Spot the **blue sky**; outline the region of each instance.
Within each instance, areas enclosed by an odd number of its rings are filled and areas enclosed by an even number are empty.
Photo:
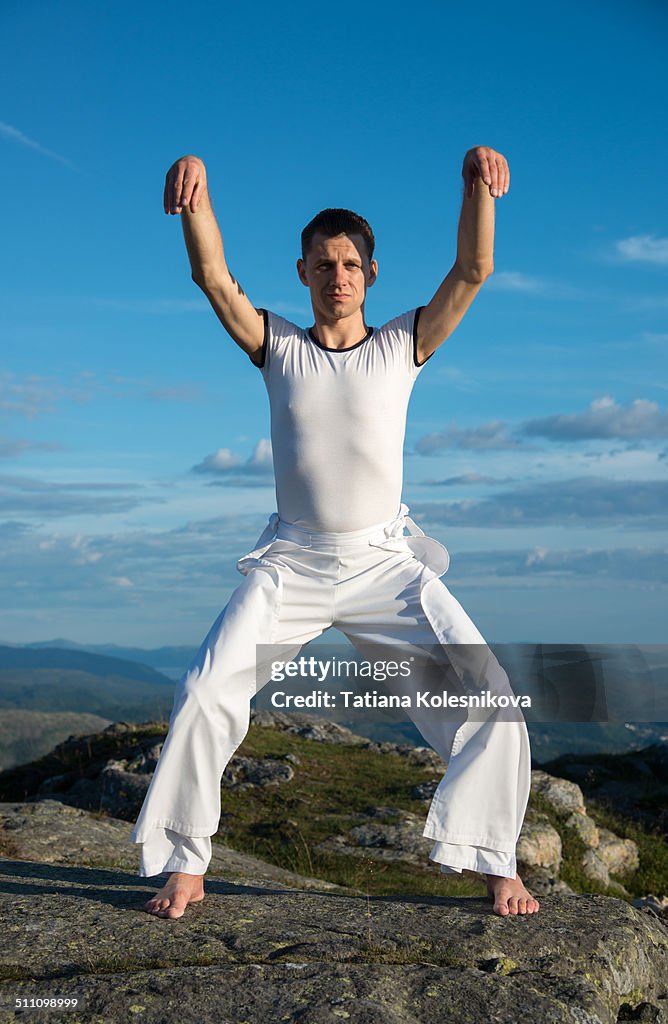
[[[464,152],[473,145],[491,145],[508,158],[512,184],[496,207],[495,269],[462,322],[419,376],[411,402],[406,439],[404,498],[421,525],[449,548],[452,563],[444,580],[490,642],[665,643],[668,602],[668,410],[668,233],[665,51],[668,15],[659,2],[564,2],[557,10],[529,4],[411,5],[410,10],[365,6],[175,3],[4,2],[0,9],[0,148],[4,194],[1,296],[0,423],[0,570],[4,643],[63,637],[84,643],[198,644],[238,581],[233,563],[252,545],[275,506],[268,445],[268,406],[262,377],[224,331],[191,279],[179,219],[162,213],[164,174],[177,157],[192,152],[204,160],[230,267],[252,300],[304,325],[313,323],[307,293],[294,271],[301,228],[323,206],[348,206],[368,217],[376,235],[380,275],[365,308],[373,326],[428,300],[455,260]],[[225,470],[201,471],[221,448]]]

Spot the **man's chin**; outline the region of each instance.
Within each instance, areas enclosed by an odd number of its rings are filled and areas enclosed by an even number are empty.
[[[328,307],[327,313],[333,318],[331,319],[340,320],[355,314],[358,308],[340,303],[338,303]]]

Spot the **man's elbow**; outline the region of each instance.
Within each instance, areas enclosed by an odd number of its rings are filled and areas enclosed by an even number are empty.
[[[470,283],[477,284],[482,284],[494,271],[494,264],[465,266],[460,264],[460,272],[464,280]]]
[[[205,269],[200,267],[193,270],[191,274],[192,281],[201,289],[201,291],[208,297],[212,290],[216,284],[215,274],[207,273]]]

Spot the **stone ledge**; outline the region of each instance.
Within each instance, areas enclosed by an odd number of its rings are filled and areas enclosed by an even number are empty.
[[[244,1021],[250,1024],[306,1019],[312,1024],[340,1017],[360,1021],[443,1022],[445,1006],[450,1020],[516,1024],[519,1005],[525,1024],[579,1020],[588,1024],[614,1024],[624,1003],[631,1009],[646,1001],[660,1014],[668,984],[668,929],[653,915],[636,910],[623,901],[604,896],[545,897],[537,914],[502,918],[493,914],[487,897],[370,897],[339,892],[297,890],[275,883],[238,883],[219,878],[207,878],[205,899],[176,920],[157,918],[140,909],[156,886],[130,872],[0,859],[0,916],[4,922],[0,970],[0,1024],[13,1018],[12,999],[49,994],[76,995],[86,1003],[84,1015],[68,1012],[68,1022],[115,1022]],[[31,1021],[53,1021],[52,1012],[30,1011]]]

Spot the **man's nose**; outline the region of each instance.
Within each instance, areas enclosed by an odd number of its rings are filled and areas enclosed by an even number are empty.
[[[342,284],[346,282],[347,278],[347,269],[344,264],[337,263],[335,266],[335,272],[334,279],[337,284]]]

